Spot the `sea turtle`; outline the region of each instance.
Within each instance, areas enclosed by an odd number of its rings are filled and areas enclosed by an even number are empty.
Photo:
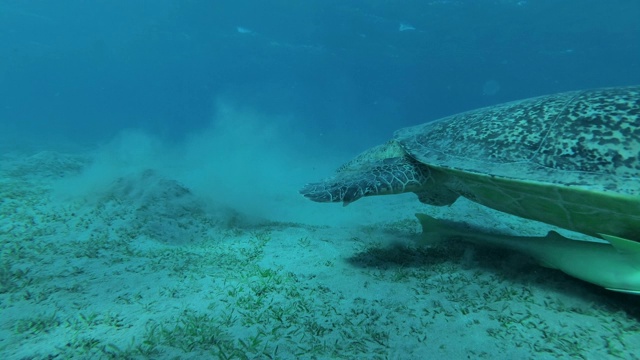
[[[567,92],[517,101],[466,112],[396,131],[392,140],[364,152],[338,169],[334,176],[323,181],[306,185],[300,192],[306,197],[317,202],[341,202],[345,205],[366,196],[415,192],[423,203],[440,206],[450,205],[460,196],[497,210],[525,218],[536,220],[599,238],[618,238],[640,242],[640,86],[631,86]]]

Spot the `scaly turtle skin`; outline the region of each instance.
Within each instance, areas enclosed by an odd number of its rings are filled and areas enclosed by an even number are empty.
[[[483,205],[514,215],[547,223],[593,236],[607,235],[640,242],[640,86],[633,86],[569,92],[523,100],[462,113],[424,124],[398,130],[391,141],[364,152],[338,169],[333,177],[321,182],[306,185],[300,192],[306,197],[316,202],[342,202],[346,205],[364,196],[415,192],[423,203],[440,206],[449,205],[461,196]]]

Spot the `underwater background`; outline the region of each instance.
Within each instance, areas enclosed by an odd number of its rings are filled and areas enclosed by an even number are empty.
[[[631,0],[452,0],[392,1],[274,0],[34,1],[4,0],[0,2],[0,353],[2,359],[101,358],[367,359],[528,358],[639,359],[640,349],[640,311],[636,297],[606,292],[512,254],[452,243],[431,248],[415,243],[420,233],[415,211],[526,235],[544,233],[547,228],[466,202],[438,210],[420,204],[412,194],[357,202],[347,208],[311,203],[297,193],[305,183],[322,178],[361,151],[390,139],[394,130],[477,108],[561,91],[640,84],[640,1]]]

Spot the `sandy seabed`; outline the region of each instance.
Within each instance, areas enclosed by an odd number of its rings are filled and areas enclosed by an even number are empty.
[[[150,167],[104,179],[99,187],[81,190],[82,196],[61,196],[59,181],[80,176],[93,161],[90,153],[38,152],[6,152],[0,160],[0,359],[596,359],[640,359],[640,302],[638,297],[611,292],[542,267],[522,255],[452,241],[428,246],[419,242],[419,225],[413,214],[418,211],[442,218],[476,223],[503,231],[525,235],[545,233],[543,226],[501,214],[462,200],[447,209],[422,206],[412,194],[361,200],[347,207],[312,203],[299,198],[294,187],[272,204],[274,217],[257,218],[202,197],[178,180]],[[296,221],[276,218],[283,211],[300,215]]]

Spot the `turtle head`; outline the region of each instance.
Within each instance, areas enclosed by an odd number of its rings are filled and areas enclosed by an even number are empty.
[[[354,201],[366,196],[396,194],[408,192],[420,192],[429,182],[433,183],[429,168],[406,156],[401,157],[387,158],[359,166],[356,170],[344,170],[339,172],[333,177],[322,182],[308,184],[300,190],[300,193],[310,200],[318,202],[342,202],[345,206]]]
[[[342,202],[344,207],[345,206],[365,196],[369,195],[373,195],[373,190],[364,184],[359,184],[353,182],[349,183],[333,180],[327,180],[323,182],[307,184],[299,191],[303,196],[315,202]]]

